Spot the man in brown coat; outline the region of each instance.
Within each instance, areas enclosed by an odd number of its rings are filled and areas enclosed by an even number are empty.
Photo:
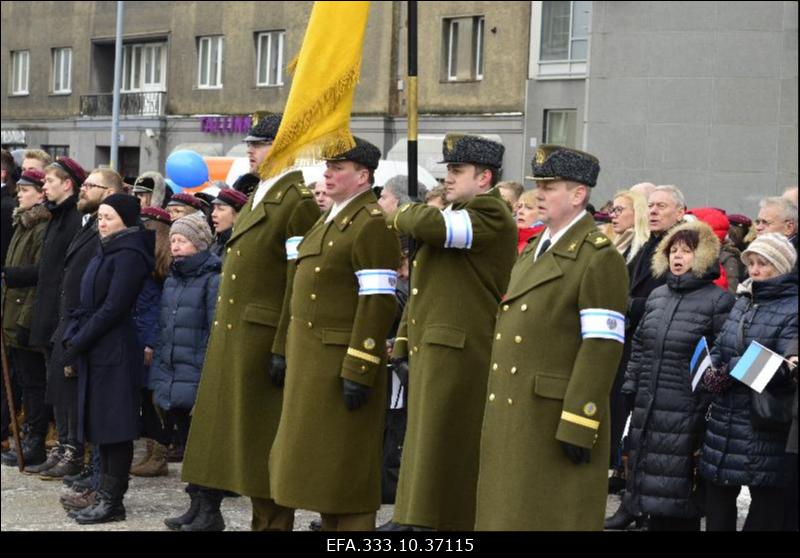
[[[476,530],[602,530],[607,492],[607,468],[609,456],[609,393],[622,351],[628,281],[625,262],[609,240],[597,230],[592,216],[585,209],[600,169],[596,157],[576,150],[544,145],[537,149],[533,164],[533,179],[537,181],[537,199],[547,228],[532,239],[515,264],[506,295],[499,310],[493,344],[481,441],[476,518]]]

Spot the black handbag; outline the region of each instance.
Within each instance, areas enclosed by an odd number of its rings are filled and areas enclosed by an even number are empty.
[[[792,408],[794,397],[794,389],[787,389],[775,392],[765,388],[761,393],[751,390],[750,420],[753,427],[760,430],[773,431],[788,431],[792,420]]]

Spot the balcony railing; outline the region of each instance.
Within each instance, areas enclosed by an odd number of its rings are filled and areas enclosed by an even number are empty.
[[[120,116],[163,116],[166,103],[166,92],[142,92],[138,93],[121,93],[120,98]],[[80,97],[81,105],[80,112],[81,116],[112,116],[113,94],[109,94],[84,95]]]

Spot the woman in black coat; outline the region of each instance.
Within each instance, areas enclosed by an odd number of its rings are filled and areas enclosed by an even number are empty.
[[[736,500],[742,486],[748,486],[751,500],[744,530],[781,530],[783,523],[783,493],[788,485],[785,448],[791,422],[767,427],[752,418],[751,407],[752,389],[729,375],[753,340],[779,355],[785,355],[798,333],[798,275],[795,267],[796,255],[794,247],[780,234],[770,233],[757,237],[742,254],[750,278],[739,285],[739,297],[718,338],[711,354],[713,365],[703,376],[703,386],[716,395],[711,405],[700,465],[700,474],[707,480],[706,515],[706,530],[735,530],[737,517]],[[793,373],[783,366],[763,390],[776,395],[785,394],[790,398],[794,391]]]
[[[127,488],[129,471],[133,455],[133,441],[138,435],[139,398],[144,379],[142,352],[133,318],[133,310],[142,285],[154,267],[154,240],[152,232],[144,230],[139,219],[139,200],[133,196],[114,194],[105,199],[98,210],[98,227],[101,243],[98,253],[89,263],[81,283],[80,307],[71,313],[72,319],[64,336],[65,346],[64,363],[76,366],[78,371],[79,433],[84,439],[98,445],[101,458],[101,477],[96,504],[75,515],[76,522],[83,524],[99,523],[126,519],[122,500]]]
[[[644,315],[634,337],[632,354],[621,393],[634,401],[630,429],[631,449],[630,458],[631,472],[624,501],[625,509],[637,516],[650,515],[650,530],[699,530],[703,504],[695,475],[695,455],[702,444],[705,424],[704,417],[709,401],[708,395],[693,392],[690,364],[697,343],[703,337],[713,343],[735,301],[732,295],[712,283],[719,277],[719,240],[704,222],[691,222],[672,229],[659,244],[653,257],[652,268],[654,277],[665,277],[666,284],[654,290],[647,299]]]

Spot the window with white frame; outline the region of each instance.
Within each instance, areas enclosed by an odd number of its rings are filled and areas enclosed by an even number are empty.
[[[198,88],[222,88],[222,72],[223,58],[224,36],[211,36],[198,38]]]
[[[546,110],[544,119],[545,127],[543,135],[545,139],[544,143],[576,148],[577,136],[577,111],[574,109],[559,109],[557,110]]]
[[[29,93],[29,51],[11,51],[12,65],[12,95],[25,95]]]
[[[256,38],[257,52],[257,75],[256,77],[258,86],[279,86],[283,85],[283,72],[284,44],[285,30],[258,33]]]
[[[484,57],[483,53],[484,37],[484,16],[476,16],[472,17],[448,18],[443,19],[443,81],[470,81],[483,79]]]
[[[72,48],[54,48],[52,52],[52,92],[58,94],[64,94],[71,93],[71,62]]]
[[[166,91],[166,43],[142,43],[140,44],[126,44],[123,48],[123,67],[122,92],[130,92]]]
[[[532,3],[531,65],[529,77],[538,79],[556,78],[585,77],[588,48],[588,34],[592,3],[591,1],[537,1]]]

